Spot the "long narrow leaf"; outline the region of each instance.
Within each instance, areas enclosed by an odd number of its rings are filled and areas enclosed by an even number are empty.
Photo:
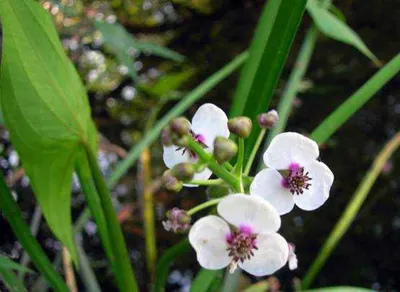
[[[0,267],[7,269],[18,271],[23,271],[26,273],[33,273],[33,271],[26,267],[19,264],[13,261],[5,256],[0,255]]]
[[[2,280],[8,289],[13,292],[23,292],[27,291],[22,280],[18,279],[17,275],[11,270],[7,268],[0,265],[0,280]]]
[[[223,273],[223,270],[211,270],[201,269],[196,276],[192,283],[190,290],[190,292],[205,292],[209,291],[212,286],[214,282],[218,277],[222,277]]]
[[[258,24],[250,49],[250,57],[242,72],[231,109],[230,116],[234,116],[243,115],[251,117],[254,123],[256,123],[256,115],[266,111],[278,80],[303,14],[307,0],[292,1],[270,0],[266,4]],[[260,130],[256,126],[246,143],[246,157],[248,156],[255,143]]]
[[[22,246],[27,250],[33,262],[42,274],[44,275],[55,291],[65,292],[69,291],[61,277],[54,269],[42,248],[31,234],[29,228],[29,227],[23,218],[21,211],[10,192],[6,184],[2,175],[0,175],[0,205],[4,216],[10,225]]]
[[[380,61],[377,58],[368,48],[356,32],[353,31],[346,23],[341,20],[330,11],[318,5],[318,3],[314,0],[309,0],[307,4],[307,9],[314,21],[319,30],[327,36],[334,39],[345,43],[353,46],[366,56],[372,60],[377,66],[381,65]]]
[[[332,230],[316,258],[308,270],[302,282],[302,288],[307,289],[311,284],[339,242],[350,227],[379,175],[386,162],[391,156],[400,146],[400,132],[398,132],[385,146],[378,155],[374,161],[370,169],[364,177],[340,218],[335,225],[334,229]]]
[[[356,112],[379,90],[400,71],[400,54],[395,57],[375,74],[359,89],[332,113],[311,133],[311,138],[320,144],[323,143],[334,133]]]

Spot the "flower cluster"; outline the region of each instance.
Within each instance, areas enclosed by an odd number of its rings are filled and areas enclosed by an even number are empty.
[[[328,198],[334,177],[328,166],[319,160],[319,147],[314,141],[300,134],[291,132],[279,134],[273,139],[263,155],[263,160],[266,167],[253,177],[248,175],[253,160],[258,149],[254,148],[244,171],[244,140],[251,134],[252,122],[248,117],[236,117],[228,121],[226,114],[215,105],[205,104],[198,109],[191,122],[183,118],[174,119],[163,132],[164,152],[164,162],[169,169],[164,175],[163,180],[167,189],[177,191],[183,186],[194,187],[200,185],[222,185],[230,189],[230,193],[222,198],[208,201],[186,212],[175,208],[167,214],[168,221],[163,222],[165,229],[182,232],[189,230],[189,240],[197,255],[198,262],[206,269],[219,269],[227,267],[231,273],[238,267],[255,276],[263,276],[272,274],[288,263],[290,269],[296,269],[298,262],[293,244],[287,242],[278,232],[281,225],[280,215],[288,214],[296,205],[303,210],[314,210],[323,205]],[[273,110],[258,116],[258,123],[261,128],[260,141],[267,130],[274,127],[279,118],[278,113]],[[191,216],[195,213],[216,204],[218,215],[208,215],[198,220],[190,227]],[[239,146],[228,138],[232,133],[239,138]],[[237,153],[236,166],[231,166],[229,162]],[[219,179],[209,180],[213,172]]]

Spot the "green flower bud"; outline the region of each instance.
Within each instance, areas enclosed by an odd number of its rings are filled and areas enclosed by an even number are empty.
[[[238,150],[236,143],[229,139],[224,137],[216,137],[215,141],[214,142],[214,156],[218,163],[222,163],[228,161],[233,157],[235,156]]]
[[[278,121],[279,120],[279,116],[277,111],[275,110],[270,110],[269,112],[260,114],[257,118],[259,123],[260,127],[267,129],[269,129],[273,128]]]
[[[191,127],[190,123],[186,118],[182,117],[178,117],[170,121],[169,125],[172,132],[178,136],[179,137],[185,136],[190,134]]]
[[[241,116],[242,117],[237,117],[233,118],[228,121],[228,127],[231,133],[235,134],[240,137],[242,138],[246,138],[250,135],[252,127],[252,123],[251,119],[247,117]]]
[[[188,142],[189,140],[188,136],[185,136],[179,137],[175,135],[173,135],[172,138],[172,143],[177,146],[184,148],[186,148],[188,146]]]
[[[185,182],[188,181],[190,181],[193,177],[196,170],[194,165],[189,163],[179,163],[172,168],[172,175],[176,177],[178,179]]]
[[[172,139],[172,134],[169,127],[165,127],[162,132],[161,134],[161,138],[163,145],[167,146],[171,146],[173,144]]]
[[[162,181],[165,189],[166,189],[173,192],[178,192],[182,189],[183,185],[181,181],[180,181],[174,176],[173,175],[171,170],[166,170],[168,171],[165,171],[162,177]]]

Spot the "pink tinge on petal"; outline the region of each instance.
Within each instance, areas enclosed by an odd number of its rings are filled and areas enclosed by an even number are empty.
[[[251,226],[243,224],[239,226],[239,230],[240,232],[245,234],[250,235],[253,233]]]
[[[288,167],[289,170],[293,172],[297,172],[301,167],[298,163],[291,163]]]

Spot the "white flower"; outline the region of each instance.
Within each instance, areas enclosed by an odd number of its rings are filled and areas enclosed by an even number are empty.
[[[206,151],[212,153],[214,141],[217,136],[229,138],[229,132],[227,123],[228,119],[223,110],[212,104],[208,103],[201,106],[194,115],[191,124],[191,131],[195,140],[202,144]],[[185,148],[181,148],[175,145],[164,146],[163,160],[167,167],[171,168],[179,163],[186,162],[195,163],[197,160],[196,154]],[[202,180],[208,179],[213,173],[207,168],[200,172],[195,174],[193,179]],[[185,185],[193,187],[194,185]]]
[[[241,194],[232,194],[222,199],[217,208],[219,214],[222,218],[212,215],[204,217],[196,222],[191,229],[189,235],[189,240],[196,252],[198,261],[203,268],[214,270],[223,268],[229,266],[231,273],[238,266],[249,273],[256,276],[263,276],[272,274],[287,263],[289,250],[288,244],[284,238],[276,232],[280,228],[281,222],[280,218],[273,206],[264,200],[258,197]]]
[[[328,199],[330,190],[334,177],[330,169],[323,163],[316,160],[319,155],[318,145],[312,140],[300,134],[288,132],[277,135],[271,142],[263,157],[265,163],[268,168],[261,171],[256,175],[250,187],[250,194],[262,197],[272,204],[276,209],[280,215],[286,214],[292,210],[295,204],[300,208],[304,210],[314,210],[318,208]]]
[[[290,270],[294,270],[298,268],[298,261],[297,257],[295,253],[295,245],[290,243],[288,243],[289,248],[288,265]]]

